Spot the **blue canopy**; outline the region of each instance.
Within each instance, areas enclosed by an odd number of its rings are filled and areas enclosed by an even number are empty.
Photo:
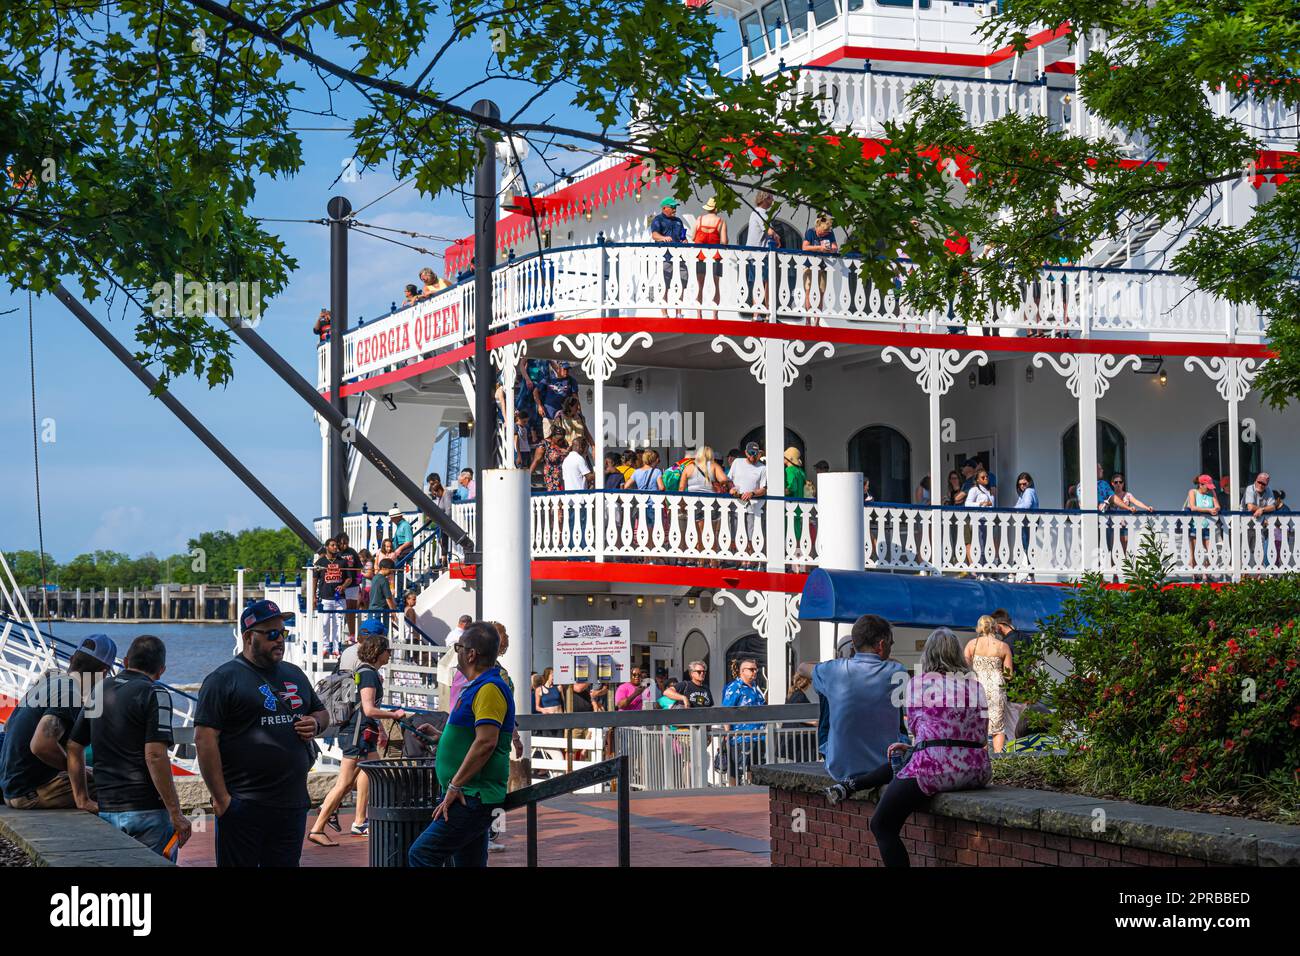
[[[816,569],[808,577],[803,590],[799,616],[803,620],[851,623],[867,613],[879,615],[897,626],[936,628],[973,629],[979,617],[1001,607],[1009,612],[1015,628],[1037,632],[1039,621],[1058,613],[1071,590],[1066,587],[1030,584],[1012,584],[946,577]]]

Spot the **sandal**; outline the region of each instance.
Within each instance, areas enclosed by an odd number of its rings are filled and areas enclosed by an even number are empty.
[[[333,841],[322,831],[310,831],[307,836],[308,841],[318,846],[327,847],[337,847],[339,844]]]

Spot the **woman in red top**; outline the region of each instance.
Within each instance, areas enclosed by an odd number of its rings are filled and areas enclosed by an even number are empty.
[[[697,220],[692,239],[693,243],[703,245],[724,245],[728,244],[726,222],[717,213],[716,199],[711,197],[704,205],[702,214]],[[720,304],[720,290],[722,271],[721,253],[715,253],[713,271],[713,301],[715,305]],[[704,295],[706,267],[705,262],[705,253],[700,252],[698,256],[699,262],[697,266],[697,284],[699,288],[698,302],[702,304]],[[717,319],[717,313],[713,312],[713,318]]]

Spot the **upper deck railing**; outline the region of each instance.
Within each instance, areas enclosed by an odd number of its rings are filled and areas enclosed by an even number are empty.
[[[1021,80],[942,76],[904,71],[796,66],[781,71],[797,73],[795,95],[818,98],[822,119],[838,128],[847,128],[862,136],[883,136],[885,121],[905,122],[914,110],[909,96],[924,83],[933,82],[936,95],[956,102],[969,124],[978,127],[1011,113],[1045,116],[1053,129],[1128,146],[1133,153],[1145,156],[1150,146],[1145,137],[1104,122],[1072,88],[1049,87],[1044,74],[1036,83]],[[1243,125],[1267,149],[1295,149],[1300,130],[1300,110],[1280,100],[1255,97],[1245,82],[1238,88],[1204,88],[1206,103],[1217,116],[1229,118]]]
[[[745,247],[606,243],[536,252],[497,267],[493,275],[494,331],[531,321],[600,316],[670,317],[701,320],[700,333],[709,333],[708,320],[752,318],[760,320],[916,332],[962,330],[946,309],[916,310],[900,300],[895,289],[914,264],[895,261],[896,280],[887,286],[876,283],[866,273],[863,257]],[[1265,330],[1256,308],[1233,305],[1197,288],[1188,278],[1171,272],[1052,266],[1021,288],[1018,298],[989,309],[970,332],[1011,336],[1053,334],[1080,337],[1259,341]],[[462,283],[420,303],[346,331],[343,376],[345,382],[391,370],[473,340],[474,283]],[[328,349],[319,348],[318,387],[328,387]]]

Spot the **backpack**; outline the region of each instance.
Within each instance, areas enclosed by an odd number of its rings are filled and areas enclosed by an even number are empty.
[[[679,487],[684,466],[694,459],[687,457],[676,463],[674,466],[663,473],[663,479],[665,491],[672,492],[680,491]]]
[[[359,693],[354,671],[341,669],[323,677],[316,685],[315,691],[329,715],[330,725],[323,736],[336,736],[341,727],[348,722],[359,706]]]

